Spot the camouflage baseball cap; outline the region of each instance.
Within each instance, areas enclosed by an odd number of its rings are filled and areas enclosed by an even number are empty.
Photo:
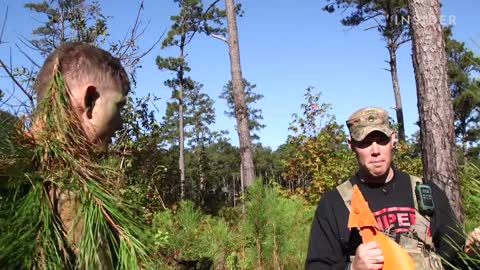
[[[350,133],[351,138],[357,141],[361,141],[370,133],[374,131],[379,131],[383,133],[387,136],[391,136],[392,132],[389,122],[388,117],[388,113],[384,109],[375,107],[367,107],[356,111],[350,116],[346,122],[348,128]]]

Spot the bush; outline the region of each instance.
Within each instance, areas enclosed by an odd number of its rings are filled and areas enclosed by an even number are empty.
[[[307,205],[306,201],[300,198],[283,198],[276,189],[262,186],[261,182],[258,181],[247,190],[246,217],[242,226],[243,233],[249,242],[247,245],[247,253],[246,264],[256,269],[299,269],[303,268],[308,242],[309,230],[314,211],[314,207]]]
[[[464,207],[465,221],[464,228],[467,233],[480,226],[480,168],[472,163],[468,163],[463,166],[460,174],[462,202]],[[477,250],[474,252],[475,256],[468,256],[464,251],[463,246],[458,246],[452,243],[453,247],[458,253],[460,259],[465,265],[451,265],[452,269],[460,270],[471,269],[478,269],[478,265],[480,265],[480,251],[477,245]]]
[[[199,209],[194,206],[193,202],[187,201],[182,201],[176,209],[163,211],[155,214],[152,224],[153,247],[163,256],[172,260],[170,263],[174,267],[193,269],[209,269],[213,265],[222,265],[226,263],[228,257],[235,249],[238,242],[236,238],[238,234],[232,233],[227,223],[221,218],[202,214]]]
[[[242,219],[234,214],[241,215],[240,208],[223,209],[221,213],[226,217],[204,215],[190,202],[184,201],[174,210],[168,210],[156,213],[153,218],[151,234],[152,238],[152,245],[166,264],[175,269],[179,268],[198,269],[244,269],[299,269],[303,268],[308,242],[309,230],[314,210],[314,206],[309,206],[303,198],[283,198],[277,188],[263,186],[260,180],[253,185],[247,189],[245,204],[245,214]]]
[[[467,232],[472,230],[480,225],[480,168],[472,163],[467,163],[462,169],[460,176],[461,184],[461,189],[462,201],[464,209],[465,217],[465,228]]]
[[[415,145],[412,143],[402,142],[398,142],[395,147],[395,151],[394,156],[393,163],[395,167],[409,174],[417,176],[422,177],[423,173],[423,169],[422,162],[421,158],[418,153],[415,153]]]

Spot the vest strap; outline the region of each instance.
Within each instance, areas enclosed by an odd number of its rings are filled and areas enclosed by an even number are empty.
[[[415,193],[415,187],[417,182],[422,183],[422,179],[416,176],[409,175],[415,211],[415,223],[411,226],[411,230],[414,235],[423,243],[430,248],[432,247],[432,238],[429,234],[428,231],[430,227],[430,219],[419,212],[418,203]],[[346,206],[349,212],[351,209],[351,205],[352,193],[353,187],[349,179],[336,187]]]
[[[415,192],[416,182],[423,183],[422,179],[416,176],[410,175],[410,179],[411,185],[414,204],[415,210],[415,223],[412,227],[412,231],[418,237],[420,241],[424,242],[428,247],[432,247],[432,237],[428,233],[430,226],[430,219],[426,216],[422,215],[419,211],[418,202]]]
[[[350,181],[348,180],[347,180],[336,187],[336,188],[340,194],[349,212],[350,212],[351,208],[351,204],[353,187]]]

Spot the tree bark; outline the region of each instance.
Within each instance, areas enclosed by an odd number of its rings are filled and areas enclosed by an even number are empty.
[[[395,104],[395,108],[398,126],[398,135],[399,141],[405,142],[405,133],[404,124],[403,111],[401,97],[400,88],[398,78],[397,66],[396,55],[396,47],[392,39],[388,37],[387,46],[389,53],[390,61],[389,59],[390,71],[394,94]]]
[[[232,177],[233,181],[233,207],[236,207],[236,184],[235,186],[236,179],[233,175]]]
[[[242,169],[243,182],[246,187],[252,184],[254,180],[254,170],[252,150],[247,111],[245,100],[245,95],[240,62],[240,58],[236,20],[236,16],[234,0],[225,0],[226,8],[228,41],[229,51],[231,70],[235,112],[237,123],[237,129],[239,137],[240,150]]]
[[[409,0],[408,4],[410,16],[412,36],[413,62],[416,80],[420,123],[420,133],[422,145],[422,161],[424,169],[424,179],[432,181],[438,185],[444,190],[459,221],[463,223],[464,218],[460,195],[457,159],[455,152],[454,117],[450,92],[448,87],[447,62],[445,47],[440,20],[440,8],[438,0]]]

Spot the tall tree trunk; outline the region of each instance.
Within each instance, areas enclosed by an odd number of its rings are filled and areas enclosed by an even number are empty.
[[[411,18],[412,43],[413,51],[413,62],[416,80],[418,100],[418,106],[420,121],[420,131],[422,146],[422,161],[424,169],[424,178],[433,181],[444,190],[459,221],[463,223],[464,218],[460,195],[457,159],[455,152],[454,117],[450,91],[448,87],[447,64],[444,41],[440,19],[440,9],[438,0],[409,0],[408,5]]]
[[[397,48],[390,36],[387,40],[388,46],[387,46],[389,53],[390,61],[389,59],[390,71],[394,93],[395,103],[395,108],[398,126],[398,135],[399,141],[405,142],[405,133],[404,124],[403,111],[401,97],[400,88],[398,78],[397,68],[396,53]]]
[[[206,179],[203,164],[202,155],[204,152],[204,148],[203,146],[199,146],[196,150],[197,152],[199,147],[200,149],[200,153],[196,153],[197,155],[197,161],[199,165],[198,169],[199,173],[199,189],[197,192],[199,200],[200,205],[203,206],[205,205],[206,187]],[[197,141],[198,143],[199,139],[197,136]]]
[[[183,88],[180,84],[178,96],[179,103],[178,107],[179,119],[179,128],[178,126],[179,132],[179,162],[178,160],[180,175],[180,195],[181,199],[184,199],[185,195],[185,178],[184,157],[184,129],[183,124],[184,126],[183,119]]]
[[[236,183],[235,185],[236,180],[235,176],[232,176],[233,182],[233,207],[236,207]]]
[[[237,128],[239,136],[240,151],[242,167],[242,173],[244,186],[248,186],[252,184],[254,180],[254,168],[250,133],[248,125],[248,119],[247,110],[245,102],[245,94],[241,71],[240,58],[236,20],[235,4],[233,0],[225,0],[226,5],[228,41],[230,60],[235,112],[237,123]]]
[[[181,65],[178,75],[179,79],[178,102],[179,126],[178,125],[179,133],[179,160],[180,184],[180,195],[181,199],[185,199],[185,186],[186,188],[185,179],[185,174],[184,151],[184,128],[183,105],[183,93],[185,82],[184,83],[183,65]],[[184,48],[185,36],[182,36],[181,40],[180,51],[180,57],[183,61],[184,57]]]

